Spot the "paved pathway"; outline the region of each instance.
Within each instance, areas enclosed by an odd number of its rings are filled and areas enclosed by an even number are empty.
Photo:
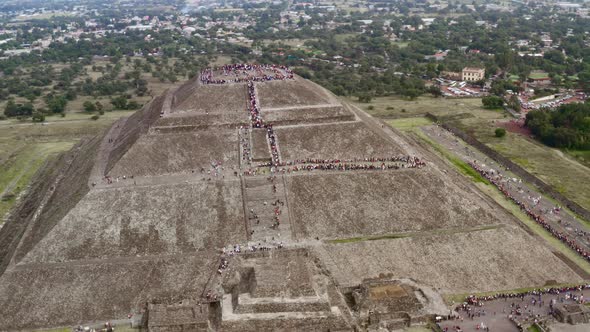
[[[555,229],[568,235],[569,239],[573,239],[587,251],[590,251],[590,227],[584,222],[580,220],[570,212],[560,208],[552,201],[543,196],[535,187],[524,182],[517,176],[489,158],[483,153],[459,139],[449,132],[439,126],[434,125],[421,128],[423,132],[436,142],[442,145],[458,157],[467,162],[472,162],[485,169],[492,170],[496,173],[502,175],[503,180],[501,181],[510,194],[521,202],[523,202],[535,213],[543,217]]]
[[[569,304],[577,302],[572,299],[566,299],[566,294],[575,295],[577,296],[582,295],[586,296],[590,295],[590,291],[578,291],[556,295],[552,294],[536,295],[528,295],[521,298],[516,298],[500,299],[484,302],[482,306],[467,305],[464,309],[461,304],[454,306],[458,309],[454,313],[458,319],[446,320],[439,324],[443,330],[446,328],[450,331],[456,331],[456,327],[459,326],[463,332],[471,332],[482,331],[481,325],[487,326],[489,330],[494,332],[499,331],[504,332],[519,331],[515,324],[508,319],[511,314],[524,324],[533,323],[535,319],[543,320],[548,318],[553,320],[550,310],[550,302],[554,299],[558,302]],[[473,313],[475,317],[470,318],[468,313]],[[516,313],[517,307],[520,309],[520,314]]]

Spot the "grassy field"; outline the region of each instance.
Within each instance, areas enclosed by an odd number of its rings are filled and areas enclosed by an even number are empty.
[[[404,119],[390,120],[386,122],[391,126],[398,129],[409,132],[417,137],[426,143],[443,158],[450,162],[459,171],[464,175],[471,178],[476,183],[481,183],[485,185],[489,185],[489,181],[482,176],[465,162],[448,151],[444,147],[433,141],[417,128],[420,126],[431,124],[429,120],[425,118],[406,118]]]
[[[24,149],[20,150],[18,154],[14,154],[5,161],[1,166],[2,172],[0,172],[0,216],[5,216],[8,211],[12,207],[20,193],[22,193],[35,173],[48,158],[52,157],[61,152],[66,151],[72,147],[75,142],[68,141],[64,142],[36,143],[27,145]]]
[[[297,48],[304,47],[304,45],[305,41],[310,40],[317,40],[313,38],[309,39],[299,39],[295,38],[293,39],[273,40],[263,40],[264,45],[275,44],[281,44],[292,47],[293,48]]]
[[[512,118],[502,111],[482,109],[481,99],[451,99],[422,96],[413,101],[397,97],[382,97],[376,98],[370,103],[360,103],[352,98],[348,100],[374,116],[386,119],[396,119],[392,125],[401,129],[407,129],[417,124],[423,123],[422,117],[428,112],[440,117],[444,117],[465,131],[472,134],[481,141],[515,162],[585,208],[590,209],[590,174],[590,152],[580,151],[563,151],[548,147],[528,137],[508,132],[504,138],[495,138],[494,131],[499,125],[496,121],[506,121]],[[401,122],[400,118],[409,118]],[[374,109],[368,109],[370,105]]]
[[[404,48],[408,46],[409,42],[405,42],[397,41],[396,42],[392,42],[392,44],[398,46],[400,48]]]
[[[54,157],[59,153],[69,150],[78,140],[85,136],[95,135],[105,130],[117,119],[123,116],[128,116],[133,112],[127,111],[107,112],[97,120],[91,120],[89,114],[83,113],[69,113],[64,117],[57,116],[47,117],[47,123],[42,125],[28,122],[20,122],[15,119],[0,121],[0,223],[4,222],[6,215],[15,204],[19,196],[27,187],[32,177],[43,164],[50,158]]]
[[[340,42],[344,42],[349,38],[355,37],[358,34],[354,33],[344,33],[340,34],[336,34],[334,37],[336,41]]]
[[[588,167],[590,167],[590,151],[570,150],[565,149],[564,152],[568,154],[570,156],[574,158],[579,162],[584,165]]]
[[[418,127],[423,126],[431,125],[432,121],[427,118],[423,117],[413,117],[409,118],[404,118],[392,120],[387,121],[388,124],[393,127],[403,131],[408,131]]]
[[[417,117],[423,116],[427,113],[431,113],[438,116],[447,116],[467,113],[482,118],[496,118],[504,116],[496,111],[484,110],[480,98],[458,99],[434,98],[426,96],[421,96],[414,100],[410,100],[398,97],[383,97],[375,98],[369,103],[359,103],[356,98],[350,98],[346,100],[352,103],[376,117],[394,119],[394,118]],[[373,109],[367,109],[373,105]]]
[[[538,79],[549,78],[548,73],[544,72],[533,72],[535,73],[531,73],[529,76],[530,79]]]
[[[590,158],[590,153],[582,152],[572,159],[571,155],[577,152],[565,153],[558,149],[551,148],[524,136],[509,132],[504,138],[499,139],[494,136],[494,130],[498,124],[488,119],[471,118],[462,120],[457,123],[461,128],[469,132],[486,144],[510,159],[541,179],[569,198],[586,208],[590,210],[590,168],[576,160],[580,158]]]

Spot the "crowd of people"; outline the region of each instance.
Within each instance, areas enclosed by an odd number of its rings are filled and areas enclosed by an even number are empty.
[[[134,179],[134,176],[132,175],[128,177],[126,175],[120,176],[118,176],[114,178],[113,177],[109,175],[105,175],[103,178],[103,182],[106,184],[112,184],[116,182],[117,183],[122,180],[133,179]],[[94,186],[97,184],[94,182],[91,184]]]
[[[369,158],[339,159],[301,159],[279,163],[275,170],[276,173],[282,173],[282,174],[301,171],[313,171],[317,170],[330,171],[371,170],[387,170],[405,168],[421,168],[425,166],[425,162],[418,157],[410,156],[397,156],[384,158],[379,157]],[[248,169],[244,171],[243,175],[259,175],[258,168],[253,169]],[[277,166],[277,164],[271,162],[258,164],[257,167],[266,167]]]
[[[523,299],[527,296],[540,296],[546,294],[551,294],[556,295],[563,294],[590,289],[590,284],[582,284],[578,285],[570,286],[553,287],[541,288],[518,293],[514,292],[504,293],[498,293],[491,295],[483,296],[479,296],[471,295],[464,301],[471,305],[481,305],[483,302],[496,300],[499,299],[513,299],[518,298]]]
[[[316,158],[298,159],[287,161],[283,161],[276,166],[288,166],[304,164],[329,164],[352,163],[359,163],[366,162],[364,163],[391,162],[401,162],[406,163],[425,164],[418,158],[413,156],[405,155],[397,155],[399,156],[385,157],[367,157],[363,158],[341,159],[320,159]],[[263,167],[272,166],[268,163],[262,163],[256,166]]]
[[[532,219],[555,237],[575,251],[586,260],[590,262],[590,253],[584,248],[566,234],[556,229],[540,215],[532,210],[526,203],[522,202],[511,194],[502,182],[503,176],[497,172],[485,170],[481,167],[475,161],[468,164],[493,184],[508,198],[516,204]]]
[[[377,164],[349,163],[339,163],[317,164],[297,165],[289,167],[284,168],[280,168],[276,171],[286,173],[302,171],[312,171],[316,170],[331,171],[370,170],[385,170],[405,168],[420,168],[425,164],[420,161],[418,163],[398,164],[385,163]]]
[[[252,127],[259,128],[263,127],[263,123],[258,104],[258,100],[256,94],[255,86],[253,82],[249,81],[247,85],[248,99],[249,104],[248,109],[250,113],[250,118],[252,123]]]
[[[240,126],[239,129],[239,136],[240,140],[241,152],[242,161],[246,164],[250,164],[252,161],[252,153],[249,135],[249,128],[245,126]]]
[[[253,82],[262,82],[267,81],[293,79],[294,75],[292,71],[287,66],[263,64],[230,64],[212,68],[208,68],[202,71],[200,75],[200,79],[203,84],[217,84]],[[214,73],[218,73],[224,78],[216,78]]]
[[[278,148],[277,143],[276,133],[274,132],[272,124],[268,124],[264,122],[261,115],[254,83],[250,80],[247,85],[248,89],[249,107],[250,116],[253,128],[265,128],[270,147],[271,147],[271,155],[272,165],[277,166],[280,164],[280,160]]]

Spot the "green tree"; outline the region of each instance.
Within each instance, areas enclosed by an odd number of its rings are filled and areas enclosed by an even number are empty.
[[[7,103],[5,107],[4,114],[8,117],[28,117],[32,115],[34,111],[34,106],[29,102],[24,104],[16,104],[12,99],[7,102]]]
[[[87,112],[95,112],[97,109],[96,104],[91,101],[88,100],[83,103],[84,110]]]
[[[499,138],[504,137],[506,134],[506,130],[503,128],[496,128],[495,131],[495,136]]]
[[[8,117],[13,117],[19,115],[18,112],[18,107],[14,100],[12,99],[10,99],[5,106],[4,114]]]
[[[132,100],[128,102],[126,106],[126,109],[130,110],[134,110],[140,108],[140,105],[134,100]]]
[[[127,109],[127,99],[123,96],[118,96],[112,99],[111,98],[111,103],[115,109],[123,110]]]
[[[508,107],[517,112],[519,112],[521,111],[521,107],[520,102],[517,96],[518,95],[512,94],[514,95],[511,95],[509,100],[507,104],[508,104]]]
[[[482,98],[482,103],[485,108],[490,109],[494,109],[501,108],[503,105],[503,100],[501,97],[495,96],[491,95],[493,96],[487,96]]]
[[[58,95],[60,96],[52,96],[48,97],[46,101],[48,110],[52,113],[63,113],[65,112],[65,108],[67,104],[67,100],[64,96]]]

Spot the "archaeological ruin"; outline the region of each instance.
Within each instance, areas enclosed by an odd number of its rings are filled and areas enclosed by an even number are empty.
[[[193,79],[155,99],[128,118],[119,119],[103,136],[87,139],[44,168],[3,229],[0,268],[0,330],[26,330],[72,326],[109,321],[127,324],[130,316],[147,331],[366,331],[428,324],[435,316],[450,312],[443,296],[545,285],[549,279],[557,283],[577,283],[584,280],[570,265],[524,228],[518,220],[432,152],[321,87],[298,76],[283,66],[234,65],[206,70]]]

